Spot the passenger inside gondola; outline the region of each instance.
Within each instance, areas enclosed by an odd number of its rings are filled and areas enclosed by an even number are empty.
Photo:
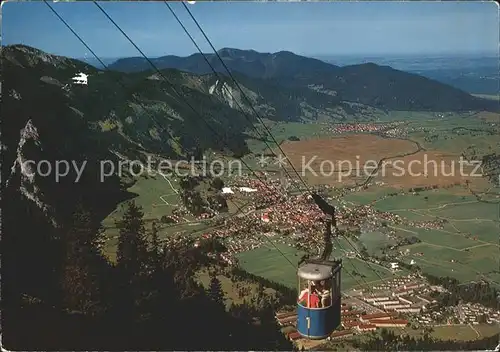
[[[316,288],[318,284],[314,282],[310,281],[308,286],[310,286],[310,291],[309,293],[309,288],[305,288],[305,289],[301,291],[301,293],[299,297],[299,303],[304,306],[308,308],[320,308],[320,297]]]
[[[321,307],[326,308],[324,307],[329,307],[331,304],[331,297],[330,290],[327,284],[327,281],[323,280],[322,280],[319,285],[319,291],[321,298]]]

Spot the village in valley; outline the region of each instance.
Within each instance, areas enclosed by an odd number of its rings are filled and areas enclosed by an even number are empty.
[[[334,340],[347,339],[356,335],[375,331],[382,328],[395,328],[414,331],[427,329],[431,327],[449,329],[455,327],[465,327],[473,330],[480,324],[492,333],[500,322],[500,311],[477,304],[463,303],[453,307],[441,308],[436,299],[436,294],[448,292],[444,287],[437,285],[430,285],[425,278],[418,275],[408,275],[389,280],[382,285],[374,286],[372,290],[362,289],[358,290],[354,289],[344,293],[342,300],[341,318],[342,317],[341,329],[333,333],[328,340]],[[283,331],[292,341],[299,341],[304,338],[296,331],[297,314],[293,312],[276,312],[276,318]]]
[[[10,2],[3,7],[2,62],[2,147],[4,170],[2,226],[2,326],[0,342],[4,350],[25,350],[354,351],[500,351],[500,98],[498,94],[498,7],[496,3],[464,2],[429,7],[426,2],[346,2],[269,0],[266,5],[244,1],[110,2]]]
[[[443,296],[455,294],[431,279],[451,277],[462,283],[473,282],[486,284],[500,277],[494,266],[497,251],[495,202],[499,196],[484,190],[488,185],[488,179],[457,176],[445,178],[431,173],[417,177],[398,178],[374,173],[346,179],[311,177],[313,189],[336,208],[336,232],[334,236],[332,258],[343,259],[342,300],[342,321],[340,329],[332,334],[328,340],[348,340],[358,335],[389,328],[414,335],[432,328],[436,336],[451,336],[456,331],[471,339],[493,335],[499,323],[499,308],[462,300],[443,306]],[[296,287],[296,271],[288,262],[297,262],[305,255],[318,255],[323,243],[323,214],[309,196],[300,190],[299,181],[290,168],[277,167],[279,156],[267,158],[269,165],[243,175],[218,178],[191,177],[189,182],[180,178],[155,175],[139,182],[168,185],[167,190],[153,206],[145,204],[146,215],[158,219],[158,214],[170,211],[171,215],[163,215],[158,223],[162,241],[169,246],[191,242],[194,247],[215,239],[224,245],[224,251],[208,253],[209,257],[230,267],[241,267],[250,272],[289,287]],[[342,147],[355,145],[357,139],[372,143],[372,149],[364,152],[386,159],[393,148],[385,144],[395,139],[386,133],[398,128],[396,140],[406,153],[401,158],[416,160],[424,155],[423,147],[427,147],[425,155],[438,156],[445,167],[454,168],[452,161],[463,155],[459,153],[447,156],[430,148],[429,135],[439,133],[438,139],[463,137],[451,133],[445,138],[439,121],[429,122],[430,127],[411,128],[410,123],[397,122],[333,126],[328,130],[331,146],[339,149],[339,158],[357,153],[355,146],[351,152]],[[295,310],[277,310],[276,318],[285,335],[300,345],[301,338],[295,328],[297,318]],[[303,141],[287,141],[282,146],[292,164],[299,145],[315,149],[313,142],[325,131],[322,126],[311,138]],[[477,121],[487,130],[496,126],[478,117]],[[454,119],[440,115],[453,128]]]

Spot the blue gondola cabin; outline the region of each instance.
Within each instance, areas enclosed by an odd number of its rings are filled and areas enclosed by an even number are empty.
[[[310,339],[323,339],[329,336],[340,325],[341,311],[341,292],[340,288],[341,272],[341,261],[310,261],[299,267],[298,272],[299,296],[297,300],[297,331],[304,337]]]

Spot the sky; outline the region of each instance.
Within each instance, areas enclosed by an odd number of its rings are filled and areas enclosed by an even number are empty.
[[[253,49],[260,52],[274,52],[285,50],[304,55],[407,55],[422,54],[426,55],[473,54],[477,53],[498,54],[499,42],[499,7],[493,2],[416,2],[197,2],[188,6],[216,49],[227,47],[243,49]],[[100,2],[101,6],[146,55],[153,57],[168,55],[186,56],[198,52],[163,2]],[[78,58],[93,56],[56,16],[44,2],[30,2],[8,2],[2,4],[2,45],[24,44],[55,54]],[[51,7],[60,15],[100,58],[115,58],[141,55],[92,2],[50,2]],[[189,17],[182,4],[173,2],[171,6],[204,52],[211,52],[210,47]]]

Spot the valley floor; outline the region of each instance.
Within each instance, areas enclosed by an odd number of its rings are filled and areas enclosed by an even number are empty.
[[[406,117],[404,113],[382,116],[381,121],[372,123],[323,125],[283,124],[273,126],[282,138],[298,134],[302,140],[293,142],[287,140],[282,147],[290,161],[298,170],[301,158],[308,157],[317,159],[303,177],[312,185],[328,184],[329,196],[349,213],[362,206],[387,220],[388,225],[381,228],[360,222],[356,215],[349,222],[366,228],[356,245],[359,249],[363,247],[372,255],[388,254],[406,263],[414,262],[426,272],[440,276],[445,274],[464,281],[486,278],[500,283],[500,274],[497,268],[499,212],[498,207],[500,188],[481,177],[470,176],[473,167],[465,168],[466,177],[458,172],[458,164],[453,165],[462,155],[483,155],[500,148],[500,139],[493,124],[484,119],[484,113],[455,115],[406,116],[407,120],[397,120]],[[277,240],[274,236],[271,241],[254,239],[258,246],[247,251],[238,249],[235,257],[243,267],[251,272],[291,286],[295,286],[295,270],[287,261],[297,262],[304,253],[304,249],[296,249],[295,240]],[[158,176],[141,178],[128,190],[139,195],[135,201],[144,207],[146,220],[158,220],[183,208],[179,195],[181,191],[178,179]],[[398,159],[405,163],[417,160],[421,162],[418,176],[408,175],[399,178],[389,167],[384,170],[380,167],[364,174],[352,172],[343,179],[333,176],[318,176],[321,161],[353,162],[357,159],[366,160]],[[210,220],[198,219],[187,213],[174,224],[161,225],[160,238],[167,240],[173,235],[188,235],[195,238],[210,230],[213,225]],[[357,258],[348,258],[351,243],[339,243],[334,254],[344,258],[347,268],[351,268],[369,283],[394,275],[383,264],[375,274],[370,265]],[[123,211],[119,208],[104,221],[109,238],[105,251],[112,257],[116,245],[117,231],[113,224]],[[451,176],[421,172],[425,157],[457,172]],[[275,181],[279,177],[279,168],[274,165],[259,166],[256,158],[247,158],[257,170],[267,171]],[[229,214],[234,214],[240,206],[249,205],[245,200],[249,196],[236,194],[229,203]],[[418,238],[418,243],[395,247],[398,241],[410,237]],[[356,286],[355,281],[344,275],[344,287]],[[280,212],[280,205],[275,209],[271,207],[253,214]],[[233,177],[223,179],[227,184],[239,182]],[[293,170],[285,167],[286,175],[295,176]],[[288,179],[288,184],[294,184],[294,179]],[[280,220],[273,225],[280,226]]]

